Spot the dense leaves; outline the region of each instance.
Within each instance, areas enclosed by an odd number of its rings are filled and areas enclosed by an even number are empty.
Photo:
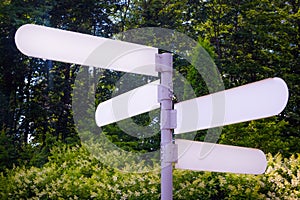
[[[1,138],[5,138],[3,143],[3,156],[9,158],[10,162],[1,162],[1,167],[12,167],[11,163],[18,164],[22,164],[24,160],[28,160],[31,164],[39,166],[45,163],[51,147],[55,146],[56,142],[61,142],[71,144],[80,144],[79,138],[76,132],[73,120],[71,104],[72,102],[72,90],[76,74],[79,68],[75,65],[66,64],[55,62],[29,58],[21,54],[16,48],[14,41],[14,35],[17,29],[22,25],[28,23],[33,23],[92,34],[106,36],[110,35],[113,31],[113,24],[110,18],[111,12],[116,12],[118,8],[115,2],[108,2],[104,4],[94,1],[87,2],[79,1],[23,1],[2,1],[0,7],[0,25],[1,37],[0,50],[1,54],[0,63],[0,97],[1,101],[0,128],[2,132]],[[14,153],[11,152],[11,146],[14,146]]]
[[[0,175],[0,198],[3,199],[159,199],[160,193],[160,185],[159,172],[151,172],[136,174],[121,172],[102,165],[99,161],[94,158],[83,148],[76,147],[70,148],[63,147],[52,150],[49,162],[41,168],[31,167],[32,168],[18,167],[9,172],[7,176]],[[298,156],[293,156],[283,159],[280,153],[272,157],[269,153],[268,158],[268,167],[266,173],[258,176],[248,175],[239,175],[219,173],[203,172],[196,172],[179,170],[175,170],[174,175],[174,199],[278,199],[299,199],[300,195],[299,191],[300,187],[299,181],[300,177],[299,168],[300,164],[300,160]],[[132,164],[128,162],[128,167]]]

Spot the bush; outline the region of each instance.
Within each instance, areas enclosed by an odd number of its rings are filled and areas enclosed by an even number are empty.
[[[300,198],[300,187],[299,183],[300,179],[300,157],[293,155],[288,159],[287,158],[283,159],[280,153],[275,156],[268,154],[268,167],[264,175],[241,175],[226,173],[196,172],[175,170],[175,180],[174,199],[253,199],[276,199],[280,200],[284,199],[295,200]]]
[[[84,148],[77,147],[69,148],[64,147],[63,149],[58,148],[54,149],[48,163],[41,168],[33,167],[27,169],[24,167],[17,167],[7,172],[7,176],[1,175],[0,180],[1,189],[0,194],[0,199],[137,199],[158,199],[159,191],[158,193],[159,185],[157,181],[159,178],[159,173],[137,174],[124,174],[119,171],[114,170],[104,166],[97,160],[92,157]]]
[[[52,150],[52,154],[49,158],[49,162],[41,168],[33,167],[28,168],[24,167],[16,167],[12,170],[8,170],[0,175],[0,199],[148,199],[160,199],[160,179],[159,172],[137,173],[125,173],[105,166],[91,156],[87,150],[82,147],[63,147]],[[300,159],[298,155],[294,155],[287,159],[278,154],[275,156],[268,155],[268,167],[265,174],[256,176],[252,175],[240,175],[225,173],[197,172],[182,170],[174,170],[174,199],[281,199],[300,199],[300,185],[299,187],[300,173],[299,169],[300,163]]]

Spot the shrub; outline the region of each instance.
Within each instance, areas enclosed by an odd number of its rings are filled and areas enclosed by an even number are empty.
[[[159,172],[135,173],[125,173],[103,165],[100,161],[91,156],[87,150],[82,147],[64,147],[53,149],[49,158],[49,162],[40,168],[34,167],[17,167],[4,173],[0,174],[0,199],[148,199],[159,199],[160,195],[160,179]],[[300,185],[299,187],[300,173],[299,169],[300,163],[300,159],[298,155],[294,155],[287,159],[278,154],[274,156],[268,154],[268,167],[265,174],[261,175],[239,175],[227,173],[198,172],[183,170],[174,170],[174,199],[281,199],[300,199]]]

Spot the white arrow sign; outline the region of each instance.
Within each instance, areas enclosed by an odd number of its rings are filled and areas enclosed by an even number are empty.
[[[112,123],[150,111],[156,109],[160,108],[160,105],[157,100],[157,86],[160,84],[158,80],[148,84],[135,89],[125,93],[106,101],[99,104],[96,111],[95,115],[96,123],[99,127]]]
[[[182,102],[175,104],[174,107],[177,111],[177,127],[174,131],[175,134],[188,132],[237,123],[252,120],[273,116],[278,114],[283,110],[287,103],[288,97],[288,90],[287,86],[283,80],[279,78],[271,78],[242,86],[216,93]],[[102,126],[146,112],[159,108],[159,104],[157,101],[157,87],[153,86],[158,83],[154,82],[131,91],[111,99],[98,105],[96,113],[96,122],[98,126]],[[223,110],[214,112],[214,107],[213,102],[218,102]],[[223,120],[214,122],[213,116],[220,114]],[[219,97],[221,101],[217,101]]]
[[[134,73],[156,76],[159,74],[155,71],[155,55],[158,51],[158,49],[141,45],[104,38],[73,32],[52,28],[36,25],[28,24],[20,27],[17,31],[15,36],[15,40],[17,47],[23,54],[33,57],[83,65]]]
[[[200,142],[178,139],[176,139],[175,142],[178,146],[178,160],[175,167],[181,169],[186,169],[200,171],[227,172],[233,173],[248,174],[261,174],[265,172],[267,166],[267,162],[265,154],[260,150],[256,149],[224,145],[209,143]]]
[[[276,115],[283,111],[288,101],[288,89],[286,84],[281,78],[271,78],[245,85],[231,89],[209,95],[178,103],[174,107],[177,111],[177,127],[173,132],[177,134],[227,125],[242,122],[264,118]],[[214,105],[214,101],[221,105]],[[215,106],[220,108],[220,110],[216,110]]]

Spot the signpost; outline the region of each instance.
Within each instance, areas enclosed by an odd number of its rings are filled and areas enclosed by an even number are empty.
[[[146,112],[156,109],[161,107],[161,199],[166,200],[172,199],[172,163],[176,163],[175,168],[183,169],[252,174],[260,174],[264,172],[267,164],[265,155],[262,151],[255,149],[184,140],[173,140],[173,133],[178,134],[257,119],[273,116],[279,114],[287,104],[288,96],[288,89],[284,81],[279,78],[267,79],[246,85],[178,103],[173,106],[172,99],[173,84],[172,79],[172,55],[168,53],[157,55],[158,49],[141,45],[113,40],[67,31],[35,25],[24,25],[16,31],[15,41],[19,50],[26,55],[39,58],[91,66],[127,72],[156,76],[161,75],[160,84],[156,81],[123,94],[98,105],[95,115],[97,125],[102,126]],[[217,120],[213,120],[213,115],[217,112],[214,107],[215,103],[221,103],[222,115]],[[97,59],[86,59],[97,52],[102,57]]]

